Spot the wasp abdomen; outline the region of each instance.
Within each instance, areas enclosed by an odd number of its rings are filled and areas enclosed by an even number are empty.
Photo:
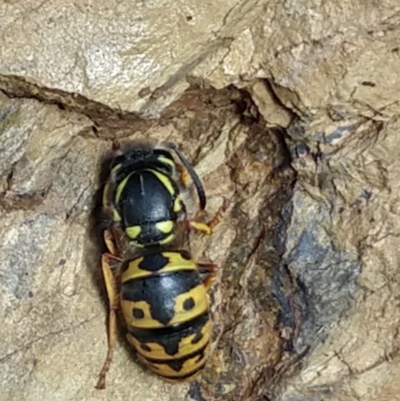
[[[128,339],[138,352],[140,356],[153,371],[166,379],[173,381],[190,380],[202,370],[207,359],[212,328],[208,311],[209,307],[205,288],[195,264],[182,252],[164,252],[148,255],[135,259],[128,264],[122,274],[121,303],[122,312],[129,331]]]

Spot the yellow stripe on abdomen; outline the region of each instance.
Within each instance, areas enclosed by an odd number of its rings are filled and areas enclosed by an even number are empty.
[[[193,271],[197,269],[197,265],[188,257],[185,258],[183,253],[177,252],[163,252],[161,253],[147,255],[136,259],[127,264],[125,271],[122,272],[121,279],[122,284],[130,280],[151,276],[155,274],[164,274],[169,272],[186,271]]]
[[[182,358],[172,359],[169,361],[158,361],[156,362],[150,359],[145,359],[150,369],[154,371],[158,375],[177,379],[185,376],[191,373],[204,366],[209,354],[210,350],[210,344],[207,344],[205,347],[196,351],[192,354]]]
[[[197,350],[205,346],[211,340],[212,327],[211,320],[209,320],[203,327],[188,335],[178,339],[176,348],[173,354],[167,352],[165,345],[160,341],[163,340],[162,336],[158,337],[159,342],[157,342],[157,330],[153,331],[154,337],[150,342],[142,341],[142,342],[132,334],[128,333],[127,338],[130,343],[142,357],[163,360],[170,360],[177,357],[182,357],[192,353]],[[164,341],[168,341],[168,337],[167,339]]]

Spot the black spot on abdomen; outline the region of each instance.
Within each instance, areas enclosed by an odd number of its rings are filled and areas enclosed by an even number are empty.
[[[149,254],[145,255],[139,265],[139,268],[143,270],[154,272],[158,271],[165,267],[168,263],[169,262],[168,258],[167,258],[160,253],[156,253],[152,254]]]
[[[194,298],[190,297],[186,299],[183,304],[183,309],[187,311],[188,311],[194,308],[195,304]]]
[[[145,315],[143,310],[138,308],[133,308],[132,313],[134,318],[139,319],[143,319]]]

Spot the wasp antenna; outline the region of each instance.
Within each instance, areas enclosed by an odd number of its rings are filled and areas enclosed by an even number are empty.
[[[165,146],[166,146],[173,150],[178,156],[184,166],[189,172],[197,191],[199,199],[200,207],[201,210],[204,210],[206,205],[206,197],[204,188],[199,177],[195,171],[193,167],[185,157],[173,143],[167,142],[166,141]]]

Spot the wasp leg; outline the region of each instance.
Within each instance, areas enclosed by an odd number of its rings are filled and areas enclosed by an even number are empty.
[[[179,178],[182,185],[186,190],[192,183],[195,187],[199,198],[200,208],[202,210],[204,210],[206,205],[206,196],[202,182],[193,168],[180,152],[175,148],[175,150],[183,164],[184,165],[178,165],[179,173]]]
[[[109,301],[109,305],[108,334],[108,350],[105,362],[99,375],[98,382],[96,386],[97,389],[105,389],[105,383],[106,375],[110,367],[112,361],[116,339],[116,332],[117,328],[116,323],[116,316],[118,309],[118,303],[119,299],[116,281],[113,275],[111,265],[112,262],[120,263],[120,259],[109,253],[105,253],[102,257],[102,267],[105,284]],[[111,247],[113,251],[116,249]]]
[[[207,223],[207,226],[212,230],[220,223],[223,218],[225,213],[228,208],[230,203],[228,199],[224,198],[223,200],[223,204],[221,206],[218,210],[214,217]]]
[[[115,241],[115,239],[113,235],[110,230],[105,230],[103,234],[104,241],[108,250],[110,254],[114,256],[117,255],[117,251]]]
[[[203,223],[201,222],[188,220],[187,222],[188,226],[189,229],[193,229],[206,235],[210,235],[212,234],[212,230],[211,227],[209,227],[207,223]]]
[[[185,188],[189,188],[188,187],[192,181],[191,176],[187,168],[183,167],[184,166],[179,166],[179,170],[180,180],[182,184]]]
[[[222,206],[220,207],[215,215],[210,221],[206,223],[195,221],[188,221],[189,228],[195,229],[197,231],[201,232],[206,235],[211,235],[214,228],[220,223],[223,218],[225,213],[229,206],[229,202],[228,200],[224,198]]]
[[[105,230],[103,236],[104,241],[109,252],[109,253],[113,255],[115,260],[119,259],[122,263],[122,258],[118,257],[126,251],[126,247],[127,245],[125,239],[125,233],[118,226],[114,226],[111,230]]]
[[[200,274],[205,274],[206,276],[202,283],[206,286],[206,290],[209,290],[215,280],[217,273],[217,265],[210,263],[197,263],[198,269],[199,267]]]

